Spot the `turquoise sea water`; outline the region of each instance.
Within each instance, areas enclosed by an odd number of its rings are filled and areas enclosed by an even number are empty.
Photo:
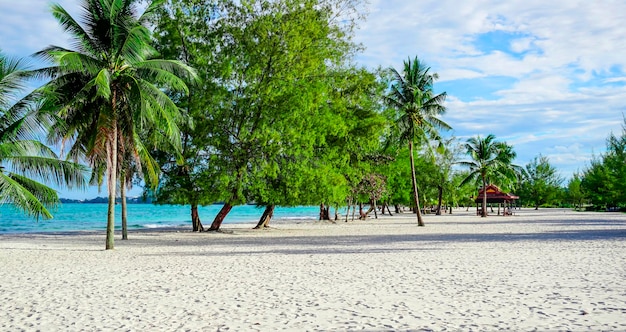
[[[0,205],[0,233],[64,232],[70,231],[101,230],[106,230],[107,204],[64,204],[51,211],[55,218],[49,220],[29,218],[9,205]],[[165,227],[187,227],[191,230],[190,206],[138,204],[128,204],[128,229],[158,228]],[[292,220],[316,220],[319,216],[319,206],[303,206],[299,207],[276,207],[272,221],[277,222]],[[264,210],[252,205],[235,206],[224,220],[224,225],[231,223],[254,223],[258,221]],[[199,208],[199,214],[202,222],[205,227],[209,226],[222,206],[218,204]],[[121,208],[118,204],[116,208],[116,230],[121,229]]]

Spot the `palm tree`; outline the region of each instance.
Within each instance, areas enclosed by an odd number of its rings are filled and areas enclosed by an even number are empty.
[[[41,89],[47,94],[49,103],[58,120],[51,138],[71,143],[69,155],[74,158],[86,157],[95,169],[101,163],[106,164],[107,187],[109,200],[107,222],[106,249],[114,249],[114,209],[117,182],[120,170],[118,154],[121,146],[130,148],[133,156],[139,156],[134,140],[138,130],[159,130],[167,137],[176,150],[180,150],[180,139],[177,123],[180,117],[178,109],[162,88],[187,92],[187,87],[182,77],[195,79],[195,72],[189,67],[178,61],[157,59],[158,54],[151,45],[150,32],[145,25],[149,17],[163,1],[151,1],[141,16],[135,17],[137,0],[83,0],[82,26],[59,5],[52,5],[52,13],[64,30],[73,36],[75,51],[56,46],[51,46],[37,53],[39,57],[53,62],[54,66],[36,71],[52,79]]]
[[[10,203],[27,214],[36,217],[53,218],[48,209],[59,203],[57,192],[38,180],[49,182],[62,187],[85,187],[86,183],[84,176],[87,168],[73,163],[59,160],[56,154],[49,148],[36,139],[37,133],[42,131],[46,119],[39,116],[33,107],[35,94],[31,95],[14,103],[12,98],[25,88],[24,83],[29,73],[24,70],[22,61],[7,57],[0,50],[0,204]]]
[[[452,128],[438,117],[445,113],[444,101],[447,93],[433,94],[433,82],[439,77],[436,73],[430,74],[430,67],[428,67],[416,57],[411,62],[410,58],[404,62],[404,70],[401,74],[393,68],[389,69],[392,76],[391,92],[385,97],[387,104],[396,110],[395,123],[398,140],[404,144],[408,142],[412,180],[414,203],[417,209],[418,226],[424,226],[420,210],[418,189],[416,180],[413,148],[415,140],[426,141],[430,139],[440,140],[438,130],[443,129],[447,130]]]
[[[494,134],[490,134],[484,138],[479,136],[470,138],[466,142],[465,147],[466,153],[471,157],[472,161],[463,161],[458,163],[469,168],[470,172],[460,184],[462,186],[469,182],[479,179],[482,181],[483,195],[482,208],[481,217],[487,217],[487,212],[486,208],[487,200],[487,195],[486,188],[488,180],[492,177],[496,177],[509,178],[516,175],[520,167],[512,164],[516,155],[511,146],[503,142],[496,142]]]

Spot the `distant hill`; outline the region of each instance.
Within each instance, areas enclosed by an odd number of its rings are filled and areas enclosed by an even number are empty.
[[[92,199],[85,199],[81,200],[75,199],[60,198],[61,203],[65,204],[76,203],[90,203],[88,204],[100,203],[104,204],[108,203],[108,197],[97,197]],[[137,197],[127,197],[125,201],[129,204],[151,204],[152,202],[151,198]],[[115,202],[119,203],[121,202],[121,198],[117,198]]]

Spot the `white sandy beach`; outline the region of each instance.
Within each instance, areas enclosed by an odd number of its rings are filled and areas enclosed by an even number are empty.
[[[480,218],[471,210],[454,210],[453,215],[425,216],[426,227],[417,227],[414,215],[408,214],[356,222],[275,224],[273,229],[259,231],[251,230],[252,225],[223,226],[233,234],[177,232],[170,230],[130,232],[130,241],[116,240],[116,250],[104,251],[105,233],[0,235],[0,331],[276,331],[349,331],[356,330],[379,331],[626,331],[626,215],[617,213],[582,213],[553,209],[518,211],[516,216]]]

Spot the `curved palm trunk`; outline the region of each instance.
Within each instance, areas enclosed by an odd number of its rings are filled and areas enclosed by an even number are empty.
[[[125,178],[125,174],[122,173],[120,176],[120,188],[121,204],[122,232],[122,240],[128,240],[127,219],[127,208],[126,195]]]
[[[108,175],[107,173],[108,201],[107,221],[106,242],[105,250],[109,250],[114,249],[114,245],[115,205],[117,178],[117,153],[118,149],[117,134],[117,123],[114,119],[111,128],[112,132],[109,134],[109,138],[106,143],[107,155],[107,167]]]
[[[409,148],[410,158],[411,172],[413,189],[414,197],[414,203],[416,207],[416,212],[417,216],[418,226],[425,226],[422,219],[421,211],[419,203],[419,198],[417,184],[416,180],[414,160],[413,151],[413,142],[409,140]]]

